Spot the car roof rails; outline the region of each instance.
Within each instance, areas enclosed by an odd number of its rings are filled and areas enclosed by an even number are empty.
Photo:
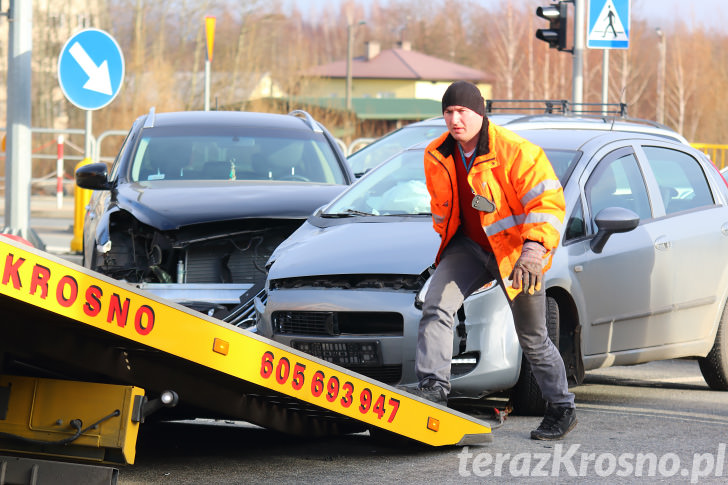
[[[309,113],[303,110],[295,110],[288,113],[290,115],[298,117],[304,120],[306,123],[314,132],[321,133],[324,131],[319,125],[313,118]]]
[[[610,115],[624,118],[627,117],[627,105],[624,103],[571,103],[567,100],[561,99],[551,100],[553,99],[488,99],[486,102],[486,113],[503,112],[515,112],[535,114],[541,113],[545,114],[582,115]]]
[[[569,108],[569,112],[573,114],[598,115],[611,115],[623,118],[627,118],[627,103],[570,103],[571,108]]]
[[[558,100],[538,99],[530,100],[508,99],[487,99],[485,107],[486,113],[503,112],[511,112],[516,111],[522,113],[543,113],[547,114],[560,113],[564,114],[568,113],[568,100]]]
[[[150,128],[154,127],[155,119],[155,107],[151,107],[143,126],[145,128]]]
[[[658,129],[676,133],[673,129],[656,121],[628,116],[626,103],[571,103],[566,100],[527,100],[494,99],[485,101],[487,114],[495,114],[510,115],[514,118],[507,120],[507,124],[537,120],[546,116],[557,114],[565,116],[578,117],[585,119],[601,120],[606,123],[625,122],[650,126]]]

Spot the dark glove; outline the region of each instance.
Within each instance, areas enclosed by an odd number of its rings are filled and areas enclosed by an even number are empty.
[[[542,244],[532,241],[526,241],[523,246],[521,254],[517,261],[511,274],[512,288],[517,289],[522,288],[522,292],[532,294],[541,289],[543,269],[544,267],[544,257],[547,251]]]

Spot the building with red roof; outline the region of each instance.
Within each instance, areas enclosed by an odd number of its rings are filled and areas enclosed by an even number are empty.
[[[410,42],[401,42],[394,48],[382,51],[378,42],[367,42],[365,55],[351,59],[351,101],[352,109],[360,120],[418,120],[441,115],[440,101],[446,88],[455,80],[466,80],[477,84],[486,100],[491,97],[494,76],[488,73],[411,50]],[[346,93],[347,61],[344,59],[310,69],[306,74],[308,80],[302,90],[301,100],[327,108],[345,109]]]

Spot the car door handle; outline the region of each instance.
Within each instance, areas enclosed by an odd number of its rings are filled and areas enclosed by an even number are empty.
[[[721,227],[721,231],[724,236],[728,236],[728,223],[724,223]]]
[[[657,250],[667,250],[671,248],[672,244],[665,236],[661,236],[656,239],[654,246]]]

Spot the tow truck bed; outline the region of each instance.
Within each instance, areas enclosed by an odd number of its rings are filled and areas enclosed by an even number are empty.
[[[68,384],[109,385],[120,395],[118,409],[136,408],[171,389],[179,396],[179,404],[153,415],[165,419],[199,417],[237,419],[280,431],[311,436],[356,432],[375,427],[433,446],[475,444],[491,440],[489,425],[457,411],[436,405],[389,386],[155,296],[126,283],[116,281],[59,258],[0,236],[0,372],[7,383],[0,387],[0,448],[13,452],[22,452],[7,439],[8,415],[17,386],[6,384],[19,376]],[[36,415],[47,406],[70,419],[74,407],[90,399],[69,389],[66,402],[39,402],[37,394],[29,399]],[[134,447],[137,428],[146,416],[137,409],[123,418],[123,425]],[[133,453],[126,452],[91,458],[103,462],[133,462]],[[40,441],[50,438],[29,423],[25,436]],[[74,435],[75,430],[67,425],[51,438]],[[89,387],[88,395],[105,394],[105,388]],[[116,416],[101,425],[110,427]],[[130,449],[129,443],[121,443],[121,448]],[[102,406],[94,412],[105,415]]]

